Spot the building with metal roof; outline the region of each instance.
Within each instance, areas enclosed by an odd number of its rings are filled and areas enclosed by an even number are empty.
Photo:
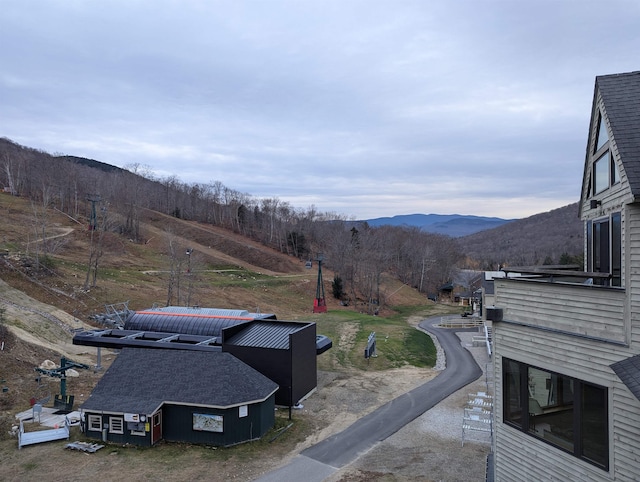
[[[223,351],[231,353],[278,384],[280,388],[276,395],[276,404],[284,406],[293,406],[306,397],[316,389],[317,383],[316,327],[315,323],[283,321],[259,321],[247,325],[231,327],[224,330],[222,336]]]
[[[232,310],[209,308],[171,306],[167,307],[133,312],[125,322],[124,330],[153,331],[208,336],[220,336],[224,328],[257,320],[275,320],[276,316],[272,314],[250,313],[245,310]]]
[[[73,339],[73,344],[118,349],[126,347],[148,348],[162,350],[178,350],[220,352],[228,352],[277,383],[280,388],[275,395],[275,404],[291,407],[314,391],[317,385],[317,356],[332,347],[331,340],[323,336],[317,336],[315,323],[305,322],[277,321],[275,314],[250,313],[243,310],[225,310],[205,308],[169,307],[134,312],[127,320],[124,329],[97,330],[77,333]]]

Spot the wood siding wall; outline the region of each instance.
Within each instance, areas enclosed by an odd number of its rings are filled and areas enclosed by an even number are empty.
[[[518,278],[495,280],[495,306],[503,309],[503,320],[517,322],[549,329],[620,343],[628,343],[628,332],[625,320],[625,293],[623,289],[574,284],[554,283]]]
[[[612,471],[616,481],[635,481],[640,480],[640,461],[638,455],[640,451],[640,401],[632,395],[628,388],[617,378],[613,388],[613,419],[611,432],[613,433],[611,440],[614,445]]]
[[[611,370],[611,364],[640,353],[640,203],[633,197],[622,161],[635,165],[637,160],[620,158],[615,139],[609,138],[610,153],[619,170],[621,182],[595,195],[588,188],[593,180],[594,144],[597,137],[599,113],[605,113],[604,122],[610,126],[600,94],[596,92],[591,117],[588,148],[584,168],[580,213],[585,223],[585,263],[588,252],[586,222],[608,218],[612,213],[621,212],[622,242],[622,289],[566,285],[522,280],[495,279],[496,306],[504,310],[503,322],[493,323],[495,386],[495,436],[494,441],[495,463],[495,481],[503,482],[550,480],[575,481],[640,481],[640,402]],[[504,357],[602,386],[608,388],[609,472],[605,471],[503,423],[503,382],[502,361]],[[591,200],[598,200],[601,204],[591,209]]]
[[[87,438],[98,440],[103,440],[102,431],[91,430],[88,425],[89,416],[97,416],[101,417],[103,429],[107,429],[107,440],[109,443],[128,444],[139,446],[151,446],[151,432],[146,432],[146,436],[136,435],[132,435],[130,430],[127,429],[127,422],[124,421],[124,414],[116,412],[110,413],[84,411],[85,419],[85,429],[84,433]],[[110,417],[122,418],[124,429],[122,434],[109,432],[108,428],[107,428],[110,422]]]
[[[217,446],[229,446],[253,440],[260,438],[273,427],[275,420],[275,411],[274,394],[263,402],[247,404],[248,415],[244,417],[239,417],[239,407],[224,409],[183,405],[165,404],[162,409],[163,422],[162,439],[171,442],[179,442],[205,444]],[[193,430],[193,413],[203,414],[220,415],[224,417],[223,427],[224,431],[220,433],[216,432],[200,431]],[[151,446],[151,432],[146,432],[145,436],[132,435],[124,423],[125,430],[123,434],[107,432],[107,439],[109,443],[126,444],[141,446]],[[125,418],[123,413],[111,413],[107,414],[86,411],[86,422],[90,414],[101,416],[103,426],[109,423],[109,417]],[[88,425],[84,432],[87,438],[102,440],[102,431],[89,430]],[[152,425],[152,418],[148,417],[149,424]]]
[[[640,461],[637,455],[640,451],[640,403],[614,374],[608,365],[632,355],[627,348],[566,335],[552,334],[531,328],[501,322],[494,323],[495,417],[495,467],[496,481],[553,480],[574,481],[637,480],[640,473]],[[610,470],[607,472],[577,458],[503,423],[502,376],[502,357],[519,361],[606,387],[609,392],[609,436]]]
[[[616,376],[609,366],[634,354],[626,347],[604,343],[568,335],[556,334],[504,322],[493,324],[495,384],[495,429],[496,481],[543,480],[594,480],[637,480],[640,473],[640,410],[640,403]],[[503,423],[502,376],[502,357],[508,358],[573,377],[605,387],[609,390],[609,441],[610,469],[608,473],[577,458]]]
[[[217,446],[229,446],[257,439],[263,436],[275,424],[275,414],[274,395],[263,402],[247,404],[248,414],[244,417],[239,417],[239,406],[226,409],[167,404],[163,405],[163,439],[172,442],[181,442],[207,444]],[[202,414],[223,416],[223,433],[193,430],[193,413]]]
[[[620,177],[620,183],[615,185],[604,191],[590,197],[587,196],[589,185],[589,181],[593,182],[593,170],[592,168],[593,162],[598,159],[594,153],[595,140],[597,136],[598,124],[598,112],[603,110],[602,100],[599,94],[596,101],[596,108],[592,114],[593,118],[591,124],[590,141],[585,166],[585,170],[581,211],[583,220],[591,220],[599,218],[616,211],[620,211],[623,205],[633,200],[629,185],[627,176],[623,168],[616,144],[615,139],[609,139],[609,148],[611,156],[619,169]],[[601,205],[594,209],[590,208],[590,199],[596,199],[601,201]],[[605,117],[605,122],[608,128],[610,126],[608,118]]]
[[[623,249],[623,265],[628,275],[629,304],[631,336],[631,348],[636,353],[640,353],[640,205],[636,204],[629,204],[625,210],[627,223],[623,223],[623,229],[626,229],[623,236],[623,246],[627,246],[626,250]]]

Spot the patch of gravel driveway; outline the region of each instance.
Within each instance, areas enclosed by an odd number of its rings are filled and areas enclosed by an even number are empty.
[[[486,347],[473,347],[472,338],[475,332],[459,332],[458,336],[465,347],[471,352],[479,366],[483,369],[483,376],[445,399],[430,410],[385,440],[379,443],[351,464],[343,468],[328,478],[326,482],[403,481],[438,481],[475,482],[485,480],[486,470],[486,460],[491,448],[490,433],[474,432],[466,436],[462,447],[462,422],[464,409],[470,393],[485,392],[492,393],[492,372]]]

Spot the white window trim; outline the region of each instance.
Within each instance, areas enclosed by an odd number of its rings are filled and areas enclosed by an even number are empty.
[[[123,434],[124,432],[124,419],[121,417],[109,417],[109,433]],[[115,421],[115,425],[119,425],[119,429],[113,426]]]
[[[102,429],[102,417],[99,415],[88,415],[87,420],[87,426],[88,430],[95,431],[101,431]]]

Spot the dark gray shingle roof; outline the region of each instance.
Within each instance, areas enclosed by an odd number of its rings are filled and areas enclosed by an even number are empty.
[[[159,350],[140,348],[125,348],[117,357],[83,405],[82,409],[116,412],[150,414],[164,402],[178,404],[191,404],[204,406],[227,407],[265,400],[278,389],[278,385],[229,353],[174,350]]]
[[[615,142],[634,197],[640,195],[640,71],[634,72],[600,76],[596,77],[596,87],[599,91],[604,103],[605,113],[610,123],[611,133]]]
[[[640,400],[640,355],[636,355],[610,365],[616,374],[629,389],[636,398]]]

